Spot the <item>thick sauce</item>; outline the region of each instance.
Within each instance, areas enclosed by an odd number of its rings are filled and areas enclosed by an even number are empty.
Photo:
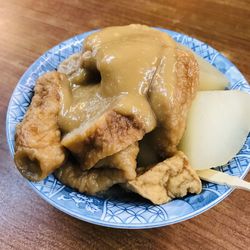
[[[83,68],[93,70],[94,68],[100,72],[101,78],[101,83],[94,85],[88,85],[76,86],[70,82],[68,86],[63,86],[62,96],[63,102],[61,114],[59,118],[59,124],[64,132],[68,132],[80,126],[81,123],[95,115],[97,111],[104,110],[110,108],[124,115],[136,115],[143,122],[146,132],[153,130],[156,125],[156,119],[147,99],[147,95],[151,81],[162,81],[169,82],[167,90],[171,93],[175,78],[174,69],[175,59],[174,50],[176,43],[168,35],[154,29],[140,25],[130,25],[128,26],[107,28],[92,34],[84,40],[84,48],[85,52],[81,55],[81,63]],[[162,92],[163,97],[168,93]],[[72,57],[75,62],[77,57]],[[70,64],[68,61],[68,66],[77,64]],[[167,63],[168,67],[164,67]]]

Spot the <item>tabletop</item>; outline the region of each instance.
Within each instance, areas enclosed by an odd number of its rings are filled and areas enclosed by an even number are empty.
[[[41,1],[29,0],[0,0],[0,67],[1,71],[0,86],[0,249],[149,249],[249,249],[250,243],[250,195],[245,191],[237,190],[217,206],[198,216],[182,223],[155,229],[139,230],[123,230],[106,228],[89,224],[66,215],[48,204],[34,193],[15,168],[14,164],[7,147],[5,132],[5,119],[8,102],[12,92],[18,80],[30,64],[47,50],[62,41],[77,34],[90,30],[107,26],[122,25],[137,23],[161,27],[177,31],[199,39],[209,44],[224,54],[239,68],[246,78],[250,81],[250,0],[189,0],[185,1],[165,0],[152,1],[146,0],[109,0],[103,1],[87,0],[45,0]],[[250,182],[250,173],[246,178]]]

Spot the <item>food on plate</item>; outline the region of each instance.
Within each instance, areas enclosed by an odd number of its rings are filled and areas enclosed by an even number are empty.
[[[149,102],[157,118],[157,126],[152,135],[153,142],[156,146],[158,151],[162,158],[174,155],[177,149],[176,148],[180,141],[185,129],[187,113],[192,101],[195,97],[198,85],[198,65],[193,55],[187,51],[177,47],[172,47],[164,49],[164,50],[154,75],[151,81],[148,93]]]
[[[95,166],[95,168],[105,167],[114,168],[123,171],[124,178],[126,178],[126,180],[131,180],[135,178],[136,177],[136,173],[137,161],[136,161],[139,150],[139,147],[137,142],[133,144],[132,144],[125,149],[122,150],[99,161]]]
[[[93,33],[84,40],[83,50],[69,57],[58,66],[57,72],[48,73],[38,79],[33,100],[24,119],[17,127],[16,134],[15,162],[19,170],[26,178],[36,181],[43,179],[53,172],[62,183],[78,190],[92,195],[106,190],[116,184],[139,194],[156,204],[162,204],[176,197],[182,197],[189,193],[199,193],[201,189],[201,182],[195,170],[192,169],[193,165],[197,168],[192,153],[197,151],[187,149],[188,143],[194,139],[189,137],[195,135],[204,128],[192,120],[200,115],[200,109],[209,110],[207,102],[199,104],[201,93],[196,94],[199,89],[206,90],[212,88],[223,89],[227,81],[220,73],[189,50],[179,45],[167,34],[143,25],[128,25],[130,26],[110,27]],[[196,114],[192,114],[197,105],[201,105]],[[218,105],[216,96],[210,100]],[[235,150],[230,149],[230,157]],[[237,137],[239,132],[232,131]],[[216,113],[211,119],[217,119]],[[237,122],[231,124],[239,126]],[[212,144],[209,140],[208,147]],[[185,132],[187,119],[187,131]],[[198,132],[192,130],[198,128]]]
[[[187,127],[179,147],[187,156],[193,169],[205,169],[226,164],[230,160],[240,151],[250,131],[250,95],[244,92],[233,90],[229,91],[203,91],[198,93],[190,109],[187,121]]]
[[[137,193],[153,202],[155,204],[162,204],[167,202],[174,198],[179,197],[185,196],[188,192],[193,193],[199,193],[201,190],[201,182],[199,178],[196,173],[189,164],[186,156],[182,152],[178,151],[175,155],[153,166],[149,166],[148,168],[144,169],[138,169],[138,176],[133,180],[128,182],[126,185],[127,188]]]
[[[217,90],[223,90],[227,87],[229,82],[225,75],[224,75],[208,62],[204,59],[202,58],[198,55],[194,53],[193,53],[198,63],[200,71],[199,72],[199,89],[200,91]]]
[[[55,172],[56,177],[63,183],[73,188],[75,188],[81,192],[84,192],[90,194],[94,194],[105,191],[112,186],[118,183],[123,183],[127,181],[124,172],[118,169],[114,168],[115,169],[109,168],[93,168],[87,171],[82,171],[78,163],[74,163],[71,161],[67,161],[64,165]],[[128,168],[132,168],[132,166],[128,166]]]
[[[194,52],[190,49],[184,46],[185,45],[178,44],[179,47],[188,51],[192,53],[194,56],[199,66],[199,84],[198,89],[199,91],[218,90],[223,90],[227,87],[229,82],[226,76],[223,74],[213,66],[206,60]]]
[[[61,143],[61,133],[58,126],[57,119],[60,109],[60,93],[61,84],[68,81],[65,75],[57,72],[51,72],[45,74],[37,80],[34,96],[27,112],[22,122],[16,126],[15,143],[15,154],[14,159],[17,166],[22,175],[32,181],[37,181],[45,178],[56,169],[61,166],[65,159],[65,150]]]
[[[78,128],[74,130],[68,134],[63,138],[61,144],[72,152],[78,160],[82,169],[87,169],[91,168],[100,160],[106,157],[116,153],[126,148],[133,143],[134,143],[142,138],[145,132],[141,123],[136,118],[132,117],[127,117],[120,114],[114,111],[110,110],[100,115],[98,114],[84,123]]]

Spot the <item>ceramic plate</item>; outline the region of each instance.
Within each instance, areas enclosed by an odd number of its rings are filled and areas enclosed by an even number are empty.
[[[104,196],[100,197],[86,195],[61,184],[52,174],[44,180],[37,183],[30,182],[30,186],[45,200],[53,206],[66,213],[81,220],[100,225],[109,227],[133,229],[159,227],[183,221],[191,218],[207,210],[220,202],[232,191],[229,187],[210,183],[204,182],[202,192],[198,195],[189,195],[181,199],[176,199],[164,205],[153,205],[144,199],[136,195],[120,191],[113,189]],[[61,43],[48,51],[32,64],[19,81],[11,97],[7,113],[6,124],[7,139],[12,156],[14,153],[14,137],[16,124],[21,121],[30,103],[33,93],[34,86],[37,78],[45,73],[56,69],[60,62],[72,54],[81,50],[83,41],[91,32],[87,32],[76,36],[66,41]],[[236,89],[250,93],[250,88],[243,76],[234,65],[217,51],[208,45],[191,37],[168,30],[160,29],[170,35],[178,42],[188,47],[204,58],[224,74],[225,74],[230,81],[229,89]],[[218,167],[220,171],[243,178],[247,173],[250,168],[250,134],[245,144],[237,156],[224,166]]]

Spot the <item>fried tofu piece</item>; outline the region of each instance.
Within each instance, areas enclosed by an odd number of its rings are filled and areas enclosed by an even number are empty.
[[[139,150],[138,142],[137,142],[118,152],[99,161],[95,166],[95,168],[106,167],[117,169],[123,171],[124,177],[128,180],[132,180],[136,178],[136,168],[137,164],[136,160]]]
[[[62,183],[78,190],[89,194],[93,194],[104,191],[108,189],[115,184],[122,183],[132,180],[136,177],[136,158],[139,150],[138,143],[134,143],[125,149],[111,156],[106,157],[97,163],[92,169],[85,171],[81,170],[78,163],[74,163],[71,161],[67,162],[64,166],[58,169],[55,173],[57,177]]]
[[[62,145],[69,149],[77,158],[80,165],[83,170],[92,168],[98,161],[106,157],[114,154],[128,147],[128,146],[141,139],[145,133],[142,123],[133,116],[125,116],[120,114],[116,112],[112,110],[104,110],[101,114],[97,114],[86,122],[81,125],[80,127],[65,135],[65,136],[62,140]]]
[[[156,146],[159,153],[163,159],[173,155],[177,151],[177,147],[183,135],[186,124],[186,119],[190,105],[196,94],[198,85],[199,69],[197,62],[193,55],[188,51],[178,48],[172,48],[166,48],[153,79],[152,80],[148,94],[150,104],[157,117],[157,127],[152,134],[152,141]],[[169,73],[170,72],[175,72],[175,74]]]
[[[201,193],[201,182],[197,174],[191,167],[188,162],[187,157],[179,150],[174,156],[147,169],[139,169],[137,179],[130,181],[125,185],[128,189],[139,194],[150,201],[155,204],[162,204],[167,202],[174,198],[186,196],[188,192],[193,193]]]
[[[126,172],[119,169],[107,167],[95,168],[88,170],[83,171],[80,167],[78,163],[74,163],[71,161],[67,161],[64,166],[55,171],[56,177],[64,184],[73,188],[77,189],[78,191],[93,195],[99,192],[105,191],[114,185],[119,183],[123,183],[127,181],[128,173],[135,172],[135,169],[133,165],[127,165]]]
[[[57,124],[57,120],[60,109],[60,92],[61,84],[68,81],[65,75],[57,72],[51,72],[45,74],[37,80],[35,88],[35,93],[29,108],[22,122],[16,126],[15,143],[15,152],[14,159],[17,167],[23,176],[32,181],[38,181],[45,178],[56,169],[61,166],[65,159],[65,152],[63,147],[60,142],[61,138],[61,134]]]

